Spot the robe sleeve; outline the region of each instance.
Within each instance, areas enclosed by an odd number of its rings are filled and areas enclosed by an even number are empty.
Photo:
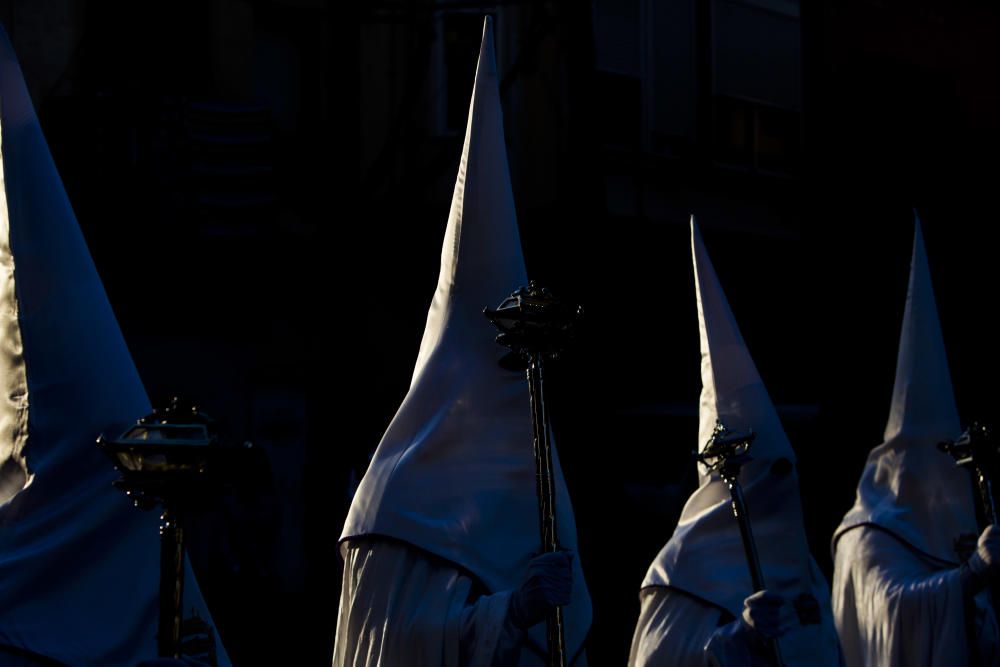
[[[889,533],[873,527],[863,526],[848,531],[840,537],[836,549],[832,596],[834,616],[847,664],[853,667],[944,667],[969,663],[963,592],[958,568],[938,569],[912,549]]]
[[[718,628],[711,636],[705,646],[706,664],[712,667],[754,667],[771,664],[768,646],[751,635],[741,626],[740,620],[736,619]]]
[[[705,667],[710,664],[710,654],[706,649],[709,641],[718,628],[722,611],[683,593],[668,588],[655,586],[642,589],[640,596],[641,608],[630,651],[629,667],[652,667],[669,664],[673,667]],[[722,663],[723,667],[745,667],[740,663]]]
[[[767,667],[773,664],[767,643],[754,641],[754,636],[742,630],[738,621],[731,614],[695,597],[667,587],[647,587],[640,592],[641,609],[630,652],[629,667]],[[787,644],[783,650],[786,665],[797,667],[844,664],[831,626],[828,621],[825,627],[818,625],[798,626],[792,648],[799,651],[786,652]]]
[[[342,545],[344,570],[333,659],[333,667],[374,667],[409,664],[448,667],[508,667],[517,665],[523,634],[506,621],[510,592],[481,596],[472,602],[468,600],[473,581],[448,562],[433,558],[403,543],[387,540],[349,540]]]
[[[508,613],[511,591],[504,591],[491,595],[479,597],[474,603],[465,606],[461,613],[460,654],[460,664],[464,667],[500,667],[518,664],[521,645],[525,637],[524,632],[516,628],[510,621]]]

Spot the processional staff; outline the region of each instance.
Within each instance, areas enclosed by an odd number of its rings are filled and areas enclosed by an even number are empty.
[[[955,441],[946,441],[938,444],[939,450],[951,454],[959,467],[963,468],[969,473],[977,502],[976,510],[978,527],[981,533],[988,526],[997,524],[997,502],[994,483],[1000,470],[1000,447],[992,437],[991,429],[980,423],[973,422],[965,432]],[[1000,591],[995,584],[989,587],[995,614],[1000,610]]]
[[[755,593],[766,589],[760,560],[753,536],[751,523],[739,477],[741,467],[752,460],[749,451],[752,443],[756,436],[753,432],[741,433],[729,430],[718,420],[711,438],[705,447],[697,456],[698,461],[707,467],[710,472],[717,471],[730,490],[732,510],[738,524],[751,577],[753,589]],[[784,666],[777,639],[771,638],[768,642],[774,664],[778,667]]]
[[[544,389],[544,362],[558,357],[574,334],[575,326],[582,312],[582,308],[568,306],[558,301],[550,292],[531,281],[528,286],[519,288],[503,301],[496,309],[484,308],[484,314],[500,331],[496,339],[498,343],[513,350],[501,363],[510,368],[525,364],[533,433],[533,444],[542,552],[547,553],[559,550],[556,521],[555,497],[556,493],[549,419],[545,404]],[[562,608],[556,606],[547,619],[549,667],[563,667],[567,664]]]

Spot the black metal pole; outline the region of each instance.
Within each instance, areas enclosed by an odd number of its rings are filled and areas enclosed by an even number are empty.
[[[159,611],[158,648],[159,657],[180,658],[181,603],[183,592],[183,530],[178,521],[176,512],[165,503],[161,517],[160,535],[161,541],[160,586],[159,591],[160,607]]]
[[[976,499],[975,506],[976,522],[981,533],[990,525],[996,523],[997,515],[991,480],[991,472],[997,469],[996,447],[991,443],[989,430],[980,424],[974,423],[956,440],[950,440],[938,443],[938,449],[951,455],[959,466],[968,472],[973,495]],[[974,597],[970,596],[964,600],[965,624],[970,666],[977,667],[986,664],[980,648],[976,604]],[[995,614],[1000,608],[1000,596],[996,587],[992,583],[989,587],[990,600]]]
[[[749,566],[754,592],[762,591],[765,587],[762,569],[746,508],[745,498],[740,483],[732,477],[726,480],[731,495],[733,513],[737,520],[746,557]]]
[[[542,553],[550,553],[559,550],[555,511],[556,482],[548,416],[545,409],[543,364],[545,358],[553,359],[573,336],[573,327],[583,311],[578,307],[568,307],[561,303],[548,291],[532,281],[528,286],[517,289],[495,309],[485,308],[483,313],[500,331],[496,342],[509,348],[522,360],[527,361],[527,376],[532,424],[533,453],[535,460],[536,486],[539,514],[539,529]],[[567,662],[562,608],[556,607],[547,618],[549,667],[565,667]]]
[[[526,372],[529,391],[529,400],[532,422],[532,440],[536,479],[536,492],[539,509],[539,531],[543,552],[548,551],[548,520],[546,470],[542,448],[543,435],[540,429],[545,428],[542,413],[539,364],[538,355],[532,353]]]
[[[530,356],[527,374],[533,431],[533,450],[536,467],[536,490],[538,494],[540,529],[540,534],[543,552],[547,553],[556,551],[558,547],[555,512],[555,485],[552,458],[552,451],[544,400],[543,367],[543,354],[534,351]],[[547,630],[550,667],[565,667],[566,663],[562,607],[556,607],[547,618]]]
[[[990,525],[997,525],[997,518],[996,501],[993,490],[992,480],[982,468],[976,467],[975,474],[983,517],[986,525],[980,527],[980,532]],[[1000,613],[1000,588],[994,583],[989,586],[991,603],[995,614]]]
[[[741,533],[741,537],[752,580],[752,585],[755,593],[765,589],[765,585],[761,563],[752,532],[751,522],[748,514],[745,500],[741,485],[738,480],[738,469],[734,475],[732,471],[723,471],[723,478],[729,489],[732,501],[732,509]],[[776,667],[783,667],[783,662],[777,638],[767,640]]]
[[[996,525],[997,521],[996,503],[993,491],[992,481],[981,469],[977,469],[976,474],[980,498],[983,510],[986,525]],[[981,529],[985,529],[985,525]]]

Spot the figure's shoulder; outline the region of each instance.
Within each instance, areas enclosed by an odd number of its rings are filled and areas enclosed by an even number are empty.
[[[841,532],[837,537],[836,554],[839,558],[842,554],[849,559],[857,556],[857,551],[876,550],[888,550],[895,551],[899,549],[917,552],[908,543],[893,532],[874,522],[863,522],[855,525]]]
[[[874,524],[863,524],[843,534],[839,542],[834,562],[834,579],[840,581],[859,577],[865,581],[871,581],[873,577],[889,581],[908,576],[920,576],[951,568],[950,564],[938,560],[919,550],[898,534]]]
[[[721,625],[734,619],[733,615],[726,610],[698,596],[673,586],[647,586],[640,590],[640,597],[642,608],[663,618],[672,617],[697,618],[710,619],[713,625]]]
[[[701,599],[680,589],[663,586],[648,586],[641,590],[641,609],[632,644],[630,664],[634,667],[643,667],[666,664],[686,666],[693,665],[704,665],[704,646],[715,631],[721,626],[732,620],[732,615]]]
[[[434,560],[434,557],[420,549],[403,541],[392,538],[375,535],[364,535],[343,540],[340,544],[340,551],[346,566],[350,568],[384,567],[403,568],[410,568],[419,563],[426,561]]]
[[[477,595],[488,591],[484,584],[472,573],[456,563],[406,541],[378,534],[367,534],[348,538],[341,541],[340,546],[341,554],[348,567],[365,564],[374,566],[400,568],[398,571],[406,571],[417,567],[438,572],[444,570],[453,571],[453,576],[468,578]]]

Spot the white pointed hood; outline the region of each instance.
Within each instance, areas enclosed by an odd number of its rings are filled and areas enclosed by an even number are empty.
[[[959,564],[952,541],[961,533],[976,533],[975,513],[969,474],[956,466],[951,456],[938,450],[937,443],[959,437],[961,430],[919,220],[916,219],[911,269],[890,413],[882,444],[871,451],[858,486],[856,502],[835,533],[834,542],[847,530],[862,524],[876,524],[922,552],[948,565]]]
[[[12,48],[4,31],[0,28],[0,369],[0,630],[0,644],[36,653],[67,664],[131,665],[156,656],[159,554],[157,513],[140,512],[111,484],[118,474],[95,445],[95,437],[150,412],[148,400],[124,342],[42,134]],[[198,608],[202,618],[212,622],[190,570],[185,591],[185,609]],[[219,664],[229,664],[223,652]]]
[[[717,419],[731,430],[757,434],[751,448],[752,461],[743,467],[740,477],[767,588],[789,599],[810,593],[820,605],[821,623],[799,626],[780,640],[785,661],[790,665],[836,665],[838,653],[827,584],[809,552],[804,530],[794,453],[731,312],[697,228],[692,217],[692,247],[700,332],[702,389],[700,401],[699,452],[710,441]],[[727,486],[716,473],[709,475],[699,463],[699,487],[687,501],[674,533],[648,570],[643,586],[666,586],[679,589],[739,616],[745,598],[753,592],[750,574]]]
[[[482,314],[484,306],[493,307],[528,280],[521,250],[505,147],[490,18],[486,18],[464,146],[442,251],[440,276],[430,309],[409,391],[383,438],[355,495],[341,539],[375,534],[401,539],[471,571],[493,592],[513,588],[521,582],[529,559],[540,550],[531,424],[525,374],[504,370],[497,364],[507,351],[495,342],[496,331]],[[572,657],[579,651],[591,621],[590,601],[577,556],[573,602],[566,611],[567,651]],[[558,530],[561,545],[577,550],[575,519],[560,467],[556,459]],[[538,645],[544,645],[544,626],[532,634]]]

